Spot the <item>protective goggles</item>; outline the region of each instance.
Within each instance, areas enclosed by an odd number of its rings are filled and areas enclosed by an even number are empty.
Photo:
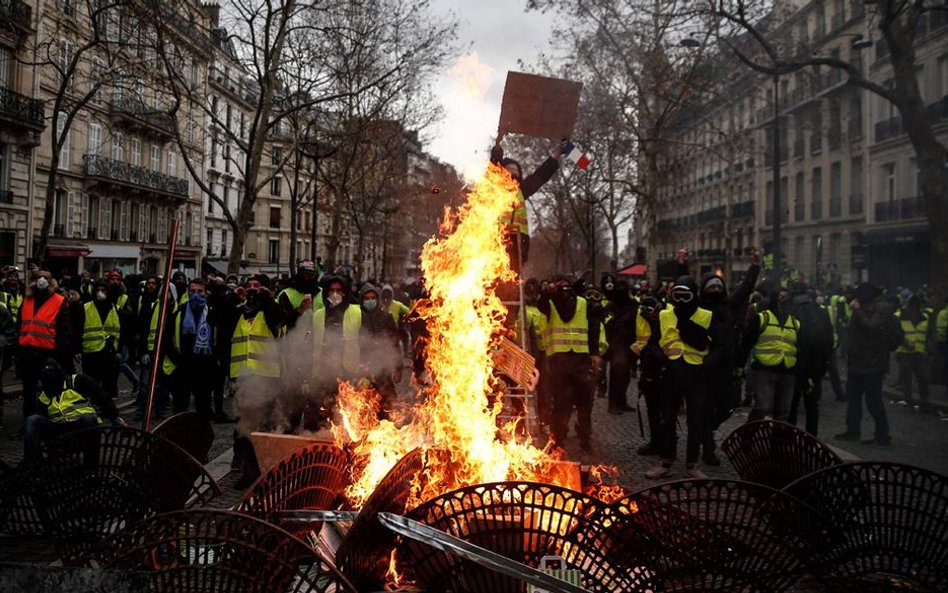
[[[694,298],[694,292],[687,286],[678,285],[672,288],[670,297],[673,302],[678,303],[690,303]]]

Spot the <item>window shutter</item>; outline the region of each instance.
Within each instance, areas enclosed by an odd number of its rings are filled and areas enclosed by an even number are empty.
[[[80,236],[86,237],[89,224],[89,212],[90,198],[88,194],[82,194],[81,200],[80,225]]]
[[[69,237],[77,235],[77,230],[75,225],[76,213],[76,195],[74,191],[70,191],[67,195],[66,214],[64,222],[64,226],[65,236]]]

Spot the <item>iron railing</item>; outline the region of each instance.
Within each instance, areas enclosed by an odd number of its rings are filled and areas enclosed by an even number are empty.
[[[144,102],[139,97],[123,96],[114,96],[110,104],[113,112],[116,113],[130,116],[164,132],[169,135],[174,135],[176,124],[174,117],[169,113],[162,112],[147,108]]]
[[[923,199],[919,196],[875,203],[875,217],[877,222],[880,222],[921,218],[925,216],[925,211]]]
[[[11,23],[18,28],[25,31],[30,29],[31,23],[31,6],[22,0],[0,0],[0,21],[6,21]]]
[[[753,200],[743,202],[732,205],[732,218],[743,217],[753,217],[755,209],[755,204]]]
[[[32,127],[44,128],[44,101],[30,98],[16,92],[8,88],[0,87],[0,114]]]
[[[95,154],[86,154],[83,158],[87,175],[106,179],[123,184],[181,197],[186,197],[188,193],[188,185],[187,180],[168,175]]]

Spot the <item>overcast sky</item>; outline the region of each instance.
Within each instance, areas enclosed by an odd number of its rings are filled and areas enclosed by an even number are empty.
[[[508,70],[518,70],[518,59],[531,65],[540,53],[546,51],[554,20],[552,15],[535,12],[525,13],[523,0],[432,0],[432,6],[445,14],[452,12],[457,15],[460,25],[460,42],[466,53],[437,83],[437,91],[445,110],[445,119],[432,135],[434,141],[426,148],[432,154],[453,165],[462,173],[482,169],[488,157],[489,141],[496,135],[505,80]]]

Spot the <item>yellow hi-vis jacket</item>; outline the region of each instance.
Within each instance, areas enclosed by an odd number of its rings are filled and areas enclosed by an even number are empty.
[[[346,372],[355,375],[360,372],[360,352],[359,337],[362,320],[362,308],[351,303],[344,312],[343,321],[342,366]],[[323,357],[323,348],[327,346],[331,348],[335,345],[325,343],[326,308],[316,310],[313,316],[313,358],[315,367],[318,368]]]
[[[49,419],[55,423],[62,423],[69,422],[80,416],[91,414],[99,416],[93,405],[72,387],[76,376],[72,375],[64,381],[63,389],[59,396],[52,398],[46,394],[45,390],[39,394],[39,402],[47,408]],[[99,423],[103,422],[99,417]]]
[[[682,358],[686,363],[697,366],[701,365],[709,350],[707,349],[699,350],[685,343],[680,336],[677,326],[678,318],[673,307],[668,307],[660,312],[659,318],[661,335],[659,339],[659,344],[667,358],[671,360]],[[712,312],[699,306],[689,319],[704,329],[709,329],[712,318]]]
[[[641,311],[637,310],[635,319],[636,337],[635,341],[631,346],[632,352],[639,356],[643,352],[651,336],[651,327],[648,321],[641,313]]]
[[[105,350],[107,338],[112,337],[117,348],[121,329],[119,317],[114,305],[110,305],[104,324],[94,302],[89,302],[84,305],[84,324],[82,342],[82,353],[93,353]]]
[[[546,352],[547,347],[546,343],[548,338],[547,318],[543,315],[535,305],[527,305],[526,310],[527,316],[526,323],[529,331],[532,331],[535,341],[534,345],[538,352]]]
[[[936,338],[938,342],[945,342],[948,338],[948,305],[938,313],[936,320]]]
[[[903,344],[896,349],[896,354],[919,353],[924,354],[926,350],[927,335],[929,330],[929,316],[922,314],[921,319],[917,325],[913,324],[905,315],[900,318],[900,324],[905,336]]]
[[[563,353],[571,353],[590,354],[588,340],[589,329],[587,315],[587,303],[584,297],[576,297],[577,301],[574,315],[568,324],[562,320],[554,304],[550,302],[550,315],[548,327],[548,339],[546,343],[546,350],[547,356]]]
[[[796,342],[800,324],[792,315],[788,315],[783,325],[780,325],[775,314],[768,310],[759,314],[761,331],[753,350],[754,360],[764,367],[775,367],[783,364],[787,369],[792,368],[796,365],[797,351]]]
[[[517,203],[514,207],[508,220],[510,226],[517,230],[518,233],[529,235],[529,229],[528,214],[526,204],[526,200],[521,190],[517,190]]]
[[[236,378],[243,374],[247,374],[275,378],[280,377],[281,373],[280,364],[277,354],[276,341],[267,325],[263,311],[258,311],[254,317],[248,320],[245,316],[241,315],[233,334],[231,350],[230,378]]]

